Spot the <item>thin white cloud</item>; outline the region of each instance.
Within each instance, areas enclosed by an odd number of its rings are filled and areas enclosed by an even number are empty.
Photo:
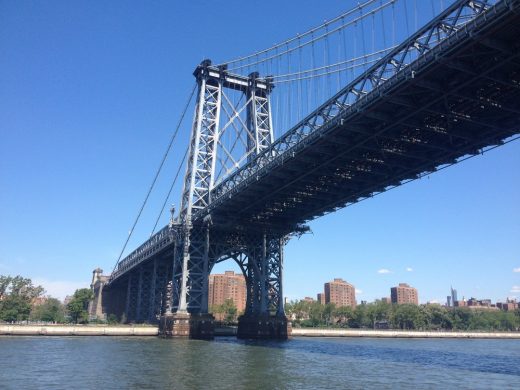
[[[377,273],[382,274],[387,274],[391,273],[391,271],[387,269],[383,268],[381,270],[380,268],[377,272]]]
[[[512,293],[520,293],[520,286],[516,285],[514,285],[510,291]]]
[[[357,294],[361,294],[364,292],[360,289],[355,289],[355,293]]]
[[[63,281],[54,281],[48,280],[44,278],[34,278],[32,280],[34,285],[41,285],[45,290],[45,294],[58,299],[62,300],[68,295],[73,295],[76,289],[85,288],[91,287],[83,282]]]
[[[520,273],[520,267],[516,268],[513,268],[513,272],[516,273]]]
[[[407,267],[406,270],[408,272],[413,272],[413,268],[409,267]]]

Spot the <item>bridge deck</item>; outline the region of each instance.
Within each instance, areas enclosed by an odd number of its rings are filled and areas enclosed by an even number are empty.
[[[520,0],[503,0],[460,28],[449,13],[459,15],[458,6],[473,7],[477,2],[459,1],[395,50],[393,55],[367,71],[366,80],[355,81],[320,107],[311,115],[277,140],[270,148],[227,178],[212,191],[210,205],[193,216],[193,223],[199,223],[210,214],[215,227],[223,231],[243,227],[249,230],[265,228],[289,233],[295,231],[295,226],[353,203],[454,162],[464,156],[479,153],[482,148],[497,145],[520,131]],[[152,258],[171,257],[178,226],[173,229],[164,228],[124,259],[112,275],[110,284]],[[430,30],[439,36],[446,32],[447,37],[406,66],[394,61],[411,48],[430,45],[422,38],[431,35]],[[395,73],[386,79],[388,68]],[[372,86],[366,89],[367,79]]]
[[[200,220],[211,212],[213,223],[234,225],[285,226],[289,232],[295,224],[308,221],[396,185],[447,164],[452,164],[465,155],[478,154],[483,147],[495,145],[520,132],[520,63],[519,54],[520,18],[518,1],[513,1],[510,8],[501,3],[502,7],[477,18],[456,34],[425,54],[354,104],[342,110],[333,118],[283,153],[267,159],[268,163],[254,168],[247,167],[233,175],[213,191],[211,205],[194,217]]]

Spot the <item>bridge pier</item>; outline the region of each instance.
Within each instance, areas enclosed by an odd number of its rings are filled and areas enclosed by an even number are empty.
[[[188,338],[195,339],[210,340],[214,338],[214,317],[210,314],[192,314],[184,312],[185,313],[168,313],[160,317],[159,333],[162,338]]]
[[[278,339],[283,340],[287,339],[291,336],[292,330],[291,324],[285,315],[281,316],[259,315],[244,315],[239,318],[238,327],[237,338],[244,339]]]

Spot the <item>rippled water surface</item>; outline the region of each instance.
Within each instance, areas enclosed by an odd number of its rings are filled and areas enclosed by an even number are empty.
[[[219,338],[210,342],[190,340],[165,340],[152,337],[24,337],[0,336],[0,389],[229,389],[313,389],[414,388],[520,389],[520,340],[465,340],[410,339],[295,338],[285,342],[266,342],[238,341],[233,338]]]

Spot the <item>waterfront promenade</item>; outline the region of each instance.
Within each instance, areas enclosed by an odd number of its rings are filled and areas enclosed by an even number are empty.
[[[520,332],[488,332],[454,331],[418,331],[396,330],[350,329],[298,328],[292,328],[292,336],[299,337],[362,337],[385,338],[466,338],[491,339],[520,339]],[[96,325],[0,325],[0,335],[25,335],[32,336],[36,335],[55,336],[158,336],[158,328],[154,326]],[[236,328],[217,328],[214,336],[231,336],[236,335]]]

